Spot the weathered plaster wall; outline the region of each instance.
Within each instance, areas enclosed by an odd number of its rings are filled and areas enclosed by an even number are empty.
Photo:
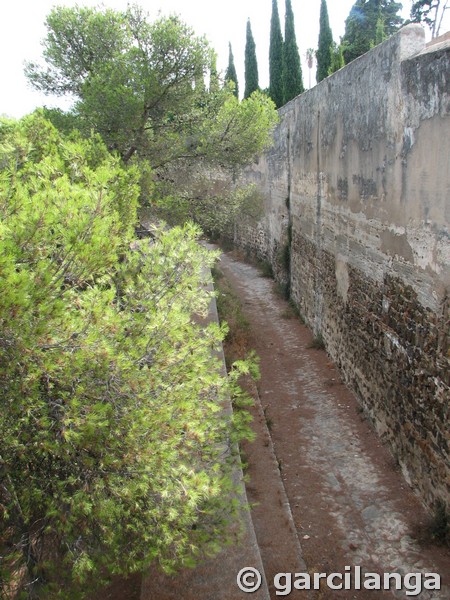
[[[408,481],[418,490],[427,506],[433,507],[438,499],[450,503],[449,407],[450,385],[449,352],[450,222],[450,48],[446,43],[426,48],[422,27],[412,24],[282,108],[273,148],[245,173],[245,180],[255,182],[265,196],[265,215],[258,221],[241,219],[235,230],[235,243],[271,262],[278,279],[284,282],[308,323],[323,337],[327,350],[342,370],[383,439],[389,443]]]

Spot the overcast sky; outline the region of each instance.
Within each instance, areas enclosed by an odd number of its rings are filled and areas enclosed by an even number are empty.
[[[268,87],[268,56],[270,21],[272,0],[137,0],[153,19],[160,11],[164,14],[178,13],[200,35],[205,34],[218,54],[218,68],[225,71],[228,61],[228,41],[232,44],[240,88],[244,89],[244,57],[246,22],[250,18],[255,41],[260,78],[259,83],[261,88]],[[19,117],[42,105],[53,106],[52,99],[30,89],[23,74],[24,60],[38,60],[41,56],[41,42],[46,32],[44,21],[52,6],[60,4],[67,6],[81,5],[86,6],[99,6],[98,0],[13,0],[2,2],[0,17],[0,71],[1,75],[0,114]],[[308,71],[305,61],[305,53],[308,48],[316,48],[318,39],[320,0],[292,0],[298,45],[303,64],[303,79],[306,88],[309,83]],[[333,36],[336,41],[343,35],[345,20],[355,0],[328,0],[327,4]],[[103,5],[117,9],[126,9],[127,0],[103,0]],[[282,29],[284,29],[284,0],[278,0]],[[403,16],[408,17],[411,0],[405,0]],[[313,75],[312,84],[316,83]]]

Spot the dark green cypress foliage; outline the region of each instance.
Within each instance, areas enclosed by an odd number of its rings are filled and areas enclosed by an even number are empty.
[[[283,41],[280,21],[278,9],[277,0],[272,0],[272,10],[270,34],[269,59],[269,95],[274,102],[277,108],[283,106]]]
[[[384,29],[384,23],[383,19],[380,14],[377,20],[375,31],[375,35],[374,46],[379,44],[383,42],[387,37],[385,32]]]
[[[286,103],[304,91],[301,66],[299,54],[296,40],[293,11],[292,9],[291,0],[286,0],[285,25],[285,32],[283,50],[283,102]]]
[[[215,53],[214,53],[211,58],[210,69],[209,67],[210,73],[209,93],[214,93],[218,92],[219,88],[220,88],[218,70],[217,72],[217,57]]]
[[[248,19],[247,24],[246,35],[245,58],[245,85],[244,98],[248,98],[251,94],[259,88],[258,81],[258,70],[256,54],[256,48],[251,29],[250,19]]]
[[[337,45],[333,40],[331,55],[332,59],[331,60],[331,64],[328,73],[329,75],[335,72],[340,69],[345,65],[342,45]]]
[[[403,21],[402,17],[398,14],[401,9],[402,5],[394,0],[356,0],[345,22],[345,31],[342,41],[344,59],[346,64],[365,53],[378,43],[393,34],[402,25]]]
[[[330,27],[326,0],[321,0],[320,17],[320,25],[318,42],[317,61],[317,72],[316,76],[317,82],[319,82],[328,76],[332,62],[332,51],[333,41],[332,32]]]
[[[235,85],[233,94],[238,98],[239,96],[239,91],[237,75],[236,70],[234,63],[234,59],[232,50],[231,43],[229,43],[229,61],[225,76],[225,82],[233,81]]]

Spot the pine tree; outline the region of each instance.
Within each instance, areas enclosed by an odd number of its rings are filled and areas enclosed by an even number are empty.
[[[328,76],[332,61],[332,49],[333,41],[332,32],[330,27],[326,0],[321,0],[320,17],[320,26],[318,42],[317,61],[317,75],[316,73],[317,82],[319,82]]]
[[[277,0],[272,0],[272,10],[270,34],[269,59],[269,95],[274,102],[277,108],[283,106],[283,41],[280,21],[278,9]]]
[[[89,140],[73,134],[66,139],[37,111],[18,122],[0,121],[0,135],[2,216],[0,243],[2,290],[0,297],[0,452],[0,594],[2,598],[48,598],[105,597],[93,589],[108,576],[142,571],[153,561],[167,567],[192,563],[202,547],[209,553],[234,537],[228,523],[238,522],[241,513],[232,476],[238,455],[234,450],[246,427],[245,419],[235,422],[223,409],[224,399],[230,395],[243,407],[242,399],[233,390],[233,379],[221,376],[221,363],[211,354],[223,338],[217,327],[195,322],[194,315],[207,314],[210,297],[204,286],[204,272],[214,264],[214,256],[198,244],[199,230],[192,224],[167,230],[152,226],[152,243],[135,241],[140,169],[123,167],[96,135]],[[231,449],[224,461],[224,448]]]
[[[299,54],[296,40],[293,11],[292,9],[291,0],[286,0],[285,25],[285,32],[283,50],[283,102],[286,103],[304,91],[301,66]]]
[[[245,85],[244,98],[248,98],[251,94],[259,88],[258,81],[258,70],[256,54],[256,49],[254,40],[251,29],[250,19],[248,19],[247,24],[246,35],[245,58]]]
[[[238,99],[239,95],[239,89],[237,76],[232,49],[231,43],[229,43],[229,60],[228,65],[225,76],[225,82],[230,82],[230,81],[234,83],[234,94]]]

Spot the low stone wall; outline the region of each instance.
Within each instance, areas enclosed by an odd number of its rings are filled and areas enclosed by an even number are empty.
[[[346,381],[351,385],[381,436],[391,447],[406,478],[432,510],[438,501],[450,504],[449,405],[450,387],[449,331],[450,239],[448,228],[450,213],[450,48],[447,40],[426,47],[422,27],[411,25],[280,109],[281,122],[274,135],[274,147],[245,173],[244,182],[254,182],[265,197],[264,216],[259,220],[241,218],[235,229],[235,244],[271,263],[277,279],[284,284],[307,322],[324,339],[328,353],[339,365]]]

